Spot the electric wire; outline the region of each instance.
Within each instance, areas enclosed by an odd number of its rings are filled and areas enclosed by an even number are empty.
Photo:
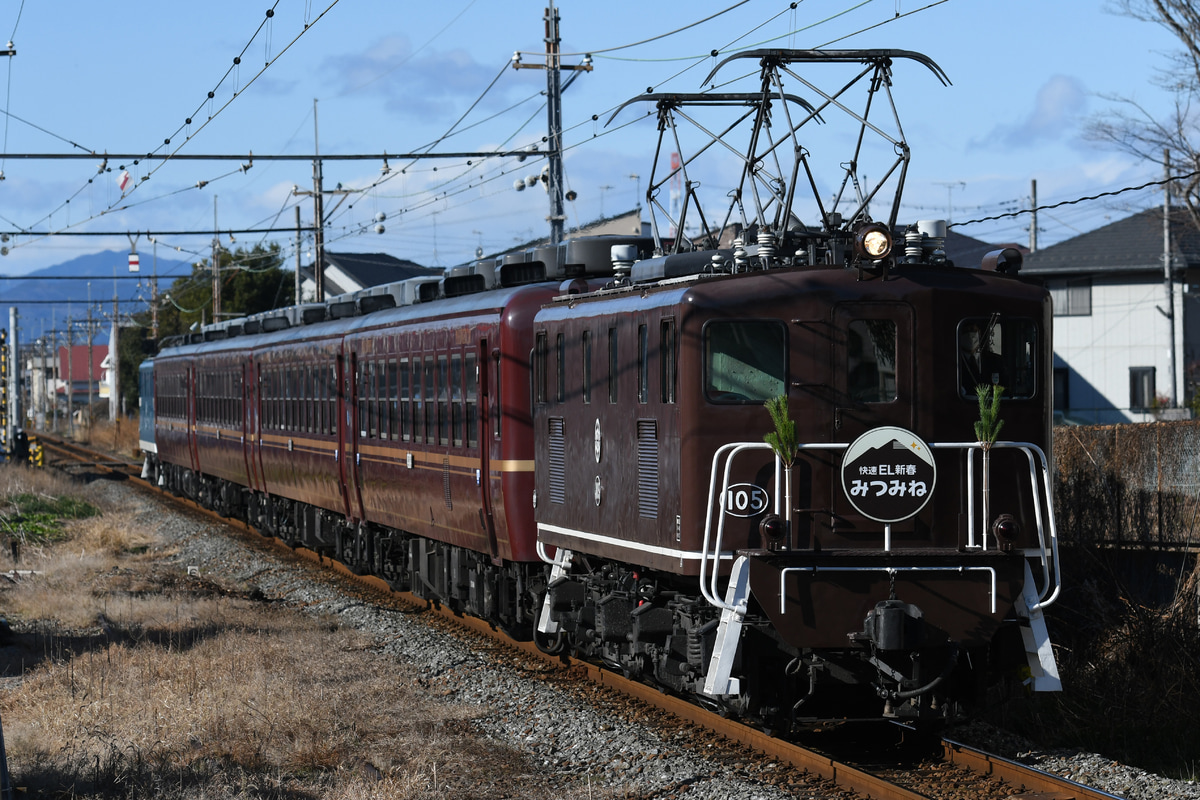
[[[292,39],[274,58],[270,58],[260,70],[240,89],[235,89],[231,97],[213,113],[193,132],[189,132],[184,141],[134,183],[128,192],[123,192],[121,199],[109,204],[107,208],[89,218],[85,222],[115,211],[123,210],[131,206],[120,202],[138,190],[143,182],[168,163],[175,154],[214,119],[281,57],[306,33],[336,5],[340,0],[333,0],[312,22],[306,22],[303,30]],[[215,96],[215,91],[221,86],[240,63],[242,54],[244,55],[267,23],[274,15],[274,10],[281,0],[276,0],[275,4],[266,13],[263,20],[242,50],[240,55],[235,58],[233,64],[217,83],[213,90],[208,93],[208,99],[200,104],[193,116],[203,109],[205,102],[210,102]],[[58,211],[64,208],[85,189],[86,185],[81,187],[73,195],[49,213],[29,226],[13,225],[18,229],[31,229],[44,220],[48,220]],[[151,151],[149,155],[157,153],[164,147],[169,146],[172,139],[182,130],[191,125],[192,117],[188,117],[185,123],[178,128],[171,136],[164,139],[164,144]],[[212,181],[203,181],[194,188],[201,188]],[[80,147],[88,152],[95,153],[95,149],[88,149]],[[89,178],[86,184],[91,184],[95,178]],[[13,247],[23,246],[30,243],[26,242]],[[134,159],[134,165],[138,165],[138,160]]]
[[[576,53],[560,53],[556,55],[561,58],[579,57],[612,52],[635,47],[662,39],[685,31],[728,13],[749,2],[751,0],[741,0],[730,7],[697,21],[671,31],[628,44]],[[524,55],[543,55],[530,51],[516,51]],[[792,2],[791,8],[795,8],[799,2]]]
[[[1189,180],[1200,175],[1200,169],[1189,173],[1177,175],[1144,183],[1137,186],[1127,187],[1045,205],[970,220],[960,223],[951,223],[948,227],[952,228],[1015,217],[1025,214],[1030,214],[1036,211],[1045,211],[1114,196],[1155,186],[1160,186],[1170,183]]]

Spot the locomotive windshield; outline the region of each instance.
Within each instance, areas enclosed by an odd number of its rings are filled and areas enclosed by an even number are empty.
[[[715,403],[760,403],[786,393],[786,329],[781,321],[712,321],[704,327],[704,365],[706,398]]]
[[[961,395],[975,399],[977,385],[998,385],[1004,387],[1004,397],[1012,399],[1029,399],[1036,393],[1036,377],[1037,327],[1033,320],[1025,318],[1009,318],[993,315],[989,317],[964,318],[958,326],[958,365]]]
[[[896,352],[897,330],[895,321],[875,319],[861,319],[851,322],[847,331],[847,371],[849,390],[852,398],[859,402],[890,402],[897,398],[896,373]]]

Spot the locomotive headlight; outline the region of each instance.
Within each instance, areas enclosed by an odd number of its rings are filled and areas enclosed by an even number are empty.
[[[886,258],[892,250],[892,236],[886,227],[877,223],[870,223],[859,228],[855,233],[855,249],[860,257],[872,260],[880,260]]]

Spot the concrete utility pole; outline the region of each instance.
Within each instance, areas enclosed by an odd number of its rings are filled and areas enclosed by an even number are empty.
[[[301,305],[301,256],[302,242],[301,213],[298,204],[295,208],[296,228],[296,264],[294,280],[294,305]]]
[[[158,336],[158,295],[157,272],[157,242],[155,239],[154,246],[151,285],[151,338],[157,342]]]
[[[19,359],[19,315],[18,310],[15,306],[9,308],[9,318],[8,339],[6,345],[8,349],[8,372],[7,376],[8,412],[4,441],[11,447],[15,430],[23,426],[22,418],[20,380],[21,367]]]
[[[73,336],[74,320],[68,315],[67,324],[67,347],[66,351],[67,369],[67,385],[66,390],[68,425],[69,436],[73,441],[75,437],[75,429],[73,412],[74,408],[73,357]]]
[[[109,345],[110,383],[109,414],[109,422],[117,422],[119,415],[119,399],[120,391],[119,368],[119,333],[118,298],[114,283],[114,291],[111,328]]]
[[[88,400],[86,417],[87,441],[91,442],[92,414],[94,387],[94,359],[93,355],[95,324],[90,298],[90,282],[89,285],[89,299],[87,319],[88,391]]]
[[[317,113],[317,100],[314,98],[314,151],[315,157],[313,162],[314,178],[314,261],[315,302],[324,302],[323,269],[324,236],[323,231],[324,218],[323,205],[323,183],[322,164],[319,153]]]
[[[563,239],[565,217],[562,157],[561,86],[561,71],[592,71],[591,57],[584,58],[584,64],[562,66],[560,53],[559,16],[552,0],[544,13],[545,26],[546,60],[544,65],[520,63],[519,55],[514,56],[513,67],[517,69],[528,68],[543,68],[547,70],[548,162],[547,176],[550,207],[548,219],[550,223],[550,242],[558,245]]]
[[[212,317],[214,324],[220,320],[221,310],[221,290],[219,257],[220,247],[218,227],[217,196],[214,195],[214,232],[212,244]]]
[[[1164,285],[1166,297],[1166,309],[1158,309],[1168,320],[1169,366],[1170,377],[1169,390],[1170,408],[1178,408],[1176,369],[1175,314],[1170,237],[1170,208],[1171,198],[1169,149],[1164,149],[1164,178],[1163,235]]]

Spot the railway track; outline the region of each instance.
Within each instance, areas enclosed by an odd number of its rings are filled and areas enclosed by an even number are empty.
[[[936,743],[920,742],[922,757],[916,758],[901,743],[913,741],[918,735],[899,726],[891,729],[897,746],[888,754],[872,750],[869,764],[843,744],[822,751],[774,736],[733,719],[724,718],[686,700],[660,692],[653,687],[627,680],[620,674],[588,662],[542,653],[533,643],[513,640],[484,621],[460,615],[447,608],[390,588],[384,581],[354,574],[336,562],[306,550],[293,550],[277,540],[272,540],[282,551],[295,552],[350,579],[351,591],[376,604],[424,608],[446,623],[471,632],[526,658],[560,667],[556,673],[566,680],[584,680],[668,716],[682,726],[693,726],[723,745],[744,748],[799,772],[818,777],[840,790],[877,800],[948,800],[961,797],[1033,800],[1109,800],[1117,796],[993,755],[966,744],[946,739]],[[48,466],[64,469],[84,467],[127,479],[149,490],[161,491],[140,477],[141,463],[97,451],[80,444],[42,435]],[[245,532],[254,532],[248,525],[221,516],[183,498],[161,493],[172,501]]]

